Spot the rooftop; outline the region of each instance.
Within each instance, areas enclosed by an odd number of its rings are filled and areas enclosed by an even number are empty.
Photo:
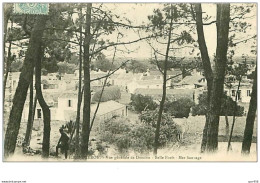
[[[78,93],[76,92],[65,92],[61,94],[60,94],[58,98],[77,98],[78,97]]]
[[[125,107],[125,105],[119,103],[112,100],[105,102],[101,102],[99,106],[99,108],[97,114],[99,115],[103,115],[110,112],[120,109]],[[96,109],[97,105],[98,104],[92,104],[91,107],[91,113],[94,113]]]
[[[166,94],[167,96],[171,95],[177,98],[185,97],[186,96],[188,97],[192,97],[194,92],[194,90],[184,89],[167,89]],[[162,95],[162,89],[147,89],[139,88],[135,90],[135,94],[148,95]]]
[[[193,74],[195,75],[187,76],[180,81],[179,83],[185,85],[192,85],[198,83],[202,78],[206,78],[205,77],[199,74]]]

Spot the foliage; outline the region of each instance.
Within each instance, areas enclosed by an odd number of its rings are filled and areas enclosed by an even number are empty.
[[[99,70],[100,69],[102,71],[107,72],[107,71],[116,69],[116,66],[106,58],[104,54],[100,53],[97,57],[92,67],[94,67],[95,70]]]
[[[118,118],[107,121],[106,120],[103,131],[101,134],[101,140],[115,145],[120,152],[125,152],[130,149],[142,153],[148,151],[152,149],[154,145],[155,128],[156,114],[158,114],[158,111],[150,111],[145,113],[146,117],[140,117],[143,119],[141,124],[131,125],[129,119],[122,118]],[[159,146],[165,146],[167,142],[174,141],[176,134],[176,125],[172,120],[169,115],[164,114],[162,126],[159,139]],[[151,118],[154,121],[150,121]],[[150,116],[149,118],[146,116]]]
[[[115,86],[110,86],[112,87],[105,87],[105,88],[102,95],[101,100],[101,102],[105,102],[111,100],[116,100],[121,98],[121,95],[120,88],[119,88]],[[100,90],[98,91],[94,94],[94,95],[92,99],[92,101],[97,102],[98,102],[101,94],[101,90]]]
[[[72,135],[73,130],[75,123],[74,122],[70,120],[70,121],[66,123],[65,128],[67,128],[67,130],[68,134]]]
[[[254,71],[248,75],[247,78],[253,80],[254,79],[255,71]]]
[[[157,108],[159,106],[153,101],[152,97],[148,96],[144,96],[140,94],[131,94],[131,101],[130,105],[132,105],[134,107],[135,111],[139,112],[139,113],[145,110],[145,109],[148,110],[153,110]]]
[[[105,154],[106,150],[106,147],[101,143],[103,142],[97,142],[96,144],[96,148],[100,154]]]
[[[143,62],[136,60],[132,60],[130,63],[126,64],[126,70],[128,71],[132,71],[134,73],[142,73],[146,72],[149,67],[149,65],[144,63],[145,62]]]
[[[11,64],[11,69],[10,67],[11,72],[20,72],[23,64],[23,62],[19,60],[15,61],[14,60]]]
[[[194,107],[194,102],[192,101],[188,98],[181,98],[175,101],[166,101],[164,108],[164,111],[168,113],[176,118],[181,118],[185,117],[188,118],[189,116],[190,110],[193,105]]]
[[[170,115],[166,113],[163,113],[162,115],[160,132],[159,139],[159,146],[163,146],[166,145],[167,142],[173,141],[176,135],[176,129],[177,131],[176,125]],[[155,132],[158,116],[158,110],[153,110],[155,111],[144,111],[139,117],[142,123],[146,124],[146,125],[151,127],[155,129],[154,130]]]
[[[221,109],[220,114],[221,116],[225,116],[226,113],[228,116],[232,116],[234,115],[235,107],[235,101],[230,97],[223,94],[221,105]],[[207,94],[206,92],[202,94],[201,94],[198,99],[199,100],[199,104],[195,105],[192,109],[192,114],[193,116],[198,115],[206,115],[207,109]],[[237,104],[236,105],[236,116],[242,116],[244,112],[244,107]]]
[[[73,74],[76,69],[77,66],[76,65],[65,62],[60,62],[56,65],[58,65],[58,70],[61,75],[62,72],[62,74],[66,73],[69,74]]]

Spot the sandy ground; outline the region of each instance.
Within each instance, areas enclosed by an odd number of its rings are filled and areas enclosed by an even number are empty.
[[[110,144],[105,155],[101,155],[96,151],[92,157],[87,161],[186,161],[231,161],[257,161],[256,143],[252,143],[250,156],[241,156],[241,150],[242,142],[232,142],[232,151],[227,152],[227,142],[219,142],[218,152],[213,154],[201,154],[200,151],[201,133],[203,126],[203,121],[199,117],[197,121],[192,120],[182,119],[176,120],[177,123],[184,123],[188,125],[187,130],[188,135],[184,136],[183,143],[179,144],[169,145],[165,148],[158,150],[157,156],[154,156],[152,152],[145,154],[139,154],[131,151],[125,154],[119,154],[115,147]],[[60,154],[58,158],[51,156],[47,159],[42,159],[40,155],[26,155],[22,153],[22,148],[18,146],[15,153],[13,157],[10,158],[6,161],[74,161],[73,157],[74,156],[70,155],[68,160],[64,160],[64,155]],[[52,121],[51,124],[50,151],[51,153],[55,152],[55,148],[58,142],[60,136],[59,129],[62,125],[65,125],[65,122],[56,121]],[[35,150],[41,150],[42,134],[42,124],[36,121],[34,130],[32,131],[31,148]],[[26,123],[22,123],[21,128],[19,133],[20,141],[22,141],[22,137],[25,135]],[[132,112],[129,112],[129,117],[133,122],[138,120],[138,115]],[[98,138],[98,134],[94,132],[91,133],[91,138],[96,137]],[[190,125],[190,121],[193,121],[193,125]],[[241,133],[240,131],[237,133]]]
[[[241,148],[242,144],[237,142],[232,143],[232,151],[227,152],[227,142],[220,142],[219,147],[217,153],[211,154],[200,154],[200,144],[195,144],[187,146],[180,146],[176,145],[176,144],[172,146],[167,148],[159,149],[157,156],[154,156],[152,152],[145,154],[140,154],[132,152],[128,152],[127,154],[119,154],[111,145],[110,147],[105,155],[99,155],[97,152],[86,161],[165,161],[170,162],[168,161],[189,162],[198,162],[219,161],[223,162],[238,161],[250,161],[252,162],[257,161],[256,143],[252,143],[250,155],[247,156],[241,155]],[[6,161],[48,161],[52,162],[54,161],[63,162],[67,162],[65,161],[71,162],[75,161],[71,155],[66,161],[63,155],[61,155],[57,158],[52,156],[47,159],[42,159],[40,155],[32,155],[34,156],[27,155],[23,155],[22,150],[19,146],[14,155]]]

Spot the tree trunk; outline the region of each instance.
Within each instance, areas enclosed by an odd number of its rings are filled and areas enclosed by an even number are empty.
[[[194,3],[196,15],[196,27],[197,31],[199,48],[201,53],[202,63],[205,76],[205,77],[207,81],[207,87],[208,93],[207,98],[208,104],[207,108],[209,111],[209,106],[211,93],[213,80],[213,72],[211,66],[210,59],[208,53],[207,47],[204,35],[203,23],[202,18],[202,11],[201,4],[196,3],[195,5]],[[209,120],[208,115],[208,111],[206,115],[206,120],[205,125],[203,130],[203,134],[201,146],[201,152],[204,152],[206,148],[207,138],[208,120]]]
[[[244,136],[242,146],[242,153],[245,154],[249,154],[250,152],[250,151],[252,140],[253,131],[255,118],[256,117],[257,103],[257,68],[256,66],[254,80],[253,84],[252,91],[249,108],[246,120],[246,123],[244,132]]]
[[[11,3],[5,3],[3,4],[4,16],[4,43],[3,41],[4,54],[5,56],[5,45],[6,41],[7,29],[8,22],[10,18],[12,12],[13,4]]]
[[[159,138],[160,128],[162,116],[164,105],[166,97],[166,90],[167,74],[168,58],[169,52],[171,41],[171,36],[173,21],[173,15],[172,4],[171,6],[171,19],[169,31],[168,37],[168,41],[166,51],[164,66],[163,79],[163,92],[162,99],[161,99],[159,111],[158,116],[156,127],[155,137],[154,150],[154,155],[157,155],[157,151],[159,146]]]
[[[13,99],[13,103],[6,132],[5,134],[4,149],[4,154],[5,158],[12,155],[14,153],[16,145],[16,142],[19,131],[21,119],[23,109],[27,94],[28,89],[31,82],[31,78],[33,74],[33,70],[36,62],[38,58],[39,50],[42,37],[46,22],[47,18],[46,16],[40,15],[38,15],[36,20],[30,39],[24,62],[21,73],[19,79],[18,85]]]
[[[91,97],[90,78],[90,49],[90,44],[91,36],[90,32],[91,20],[91,11],[92,5],[93,4],[89,3],[87,4],[86,17],[85,35],[84,44],[84,63],[83,61],[84,67],[83,65],[84,73],[84,98],[83,117],[82,129],[81,138],[81,158],[85,159],[87,158],[89,141],[89,137],[90,133],[89,134],[90,124],[90,113]]]
[[[225,110],[226,108],[225,113],[225,123],[226,121],[225,129],[225,133],[226,139],[228,142],[229,136],[229,125],[228,116],[227,109],[228,107],[227,102],[227,98],[225,101]]]
[[[80,25],[80,42],[79,59],[79,78],[78,95],[77,111],[76,122],[76,128],[75,145],[75,157],[76,159],[79,158],[80,155],[79,150],[80,150],[79,143],[79,137],[80,119],[80,111],[81,107],[82,95],[81,91],[82,85],[81,86],[82,82],[82,22]],[[80,17],[82,17],[82,8],[80,8]]]
[[[36,95],[33,101],[33,87],[34,89],[33,83],[33,79],[30,85],[30,93],[29,110],[28,119],[26,132],[25,137],[25,145],[28,146],[30,145],[31,134],[32,132],[33,125],[35,112],[37,100],[37,99]]]
[[[227,3],[223,4],[217,4],[217,44],[216,55],[215,70],[212,87],[210,99],[209,110],[209,117],[207,133],[207,138],[206,151],[211,152],[215,152],[218,147],[218,137],[219,123],[219,119],[221,107],[221,99],[223,94],[224,84],[225,71],[227,60],[228,38],[229,29],[230,9],[230,5]]]
[[[5,101],[5,93],[6,85],[8,77],[9,71],[10,73],[11,63],[11,58],[12,60],[11,55],[12,57],[11,53],[12,41],[10,40],[9,42],[8,53],[6,61],[6,67],[4,75],[3,91],[3,101]]]
[[[235,119],[237,110],[237,105],[238,95],[240,87],[242,77],[241,75],[241,78],[240,78],[236,93],[234,107],[233,120],[232,124],[229,138],[228,142],[228,146],[227,150],[228,152],[231,148],[231,143],[233,131],[235,123]]]
[[[39,49],[40,49],[38,59],[36,63],[35,70],[35,78],[36,95],[39,103],[42,109],[43,115],[43,121],[44,125],[43,132],[42,153],[42,157],[44,158],[48,158],[49,157],[50,139],[50,132],[51,128],[50,126],[51,116],[49,107],[45,101],[42,93],[41,86],[41,65],[42,59],[44,55],[44,50],[41,46]]]

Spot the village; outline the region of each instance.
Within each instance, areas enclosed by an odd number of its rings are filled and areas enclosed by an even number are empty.
[[[117,157],[138,157],[138,161],[160,157],[167,157],[182,161],[176,157],[186,157],[188,161],[206,161],[206,156],[211,162],[217,159],[208,157],[213,152],[219,155],[224,152],[226,157],[234,152],[239,156],[246,153],[249,161],[256,159],[257,129],[257,65],[256,4],[252,3],[217,4],[213,3],[202,4],[182,3],[123,4],[95,3],[63,3],[37,4],[7,3],[5,11],[4,63],[3,84],[3,105],[4,157],[6,161],[40,158],[37,160],[59,161],[64,159],[69,161],[102,159]],[[42,15],[27,16],[27,11],[37,7]],[[35,11],[29,12],[34,15]],[[24,7],[28,8],[23,12]]]
[[[135,73],[127,71],[125,68],[120,68],[107,78],[105,90],[111,88],[116,88],[120,93],[118,99],[101,102],[97,111],[93,131],[91,135],[91,139],[97,139],[102,130],[103,123],[115,117],[122,117],[129,120],[133,124],[140,120],[137,112],[132,109],[131,102],[131,95],[139,95],[152,97],[153,101],[159,104],[162,95],[163,79],[162,74],[157,70],[148,70],[142,73]],[[71,122],[75,122],[77,110],[79,75],[79,70],[75,69],[74,74],[47,73],[49,74],[42,76],[41,86],[44,98],[50,108],[51,116],[51,148],[54,152],[59,136],[59,128]],[[183,98],[187,98],[195,104],[199,104],[199,96],[203,94],[207,89],[207,84],[203,72],[193,69],[188,76],[183,77],[181,70],[172,68],[167,73],[167,97],[174,101]],[[247,112],[250,100],[250,95],[252,91],[252,79],[247,78],[255,69],[255,62],[250,60],[247,65],[248,69],[247,74],[242,79],[238,93],[238,104],[244,108],[243,116],[237,118],[237,124],[242,129],[237,129],[234,135],[240,141],[242,137],[244,122]],[[197,143],[200,143],[204,122],[203,116],[195,116],[190,113],[187,118],[175,118],[174,121],[182,127],[185,126],[184,135],[189,133],[197,135]],[[31,148],[41,150],[41,141],[43,129],[43,113],[38,101],[35,109],[33,129],[31,143]],[[12,105],[12,99],[16,89],[19,78],[20,72],[10,72],[9,75],[6,88],[5,107],[5,117],[7,118]],[[92,94],[91,115],[93,115],[97,107],[97,101],[93,101],[93,97],[95,93],[101,90],[106,78],[107,72],[91,70],[91,79],[94,79],[91,83]],[[29,90],[23,111],[21,122],[22,127],[19,134],[17,145],[22,146],[28,119],[29,107]],[[228,84],[225,85],[224,90],[225,94],[230,97],[235,101],[235,95],[237,88],[238,82],[230,79],[233,75],[227,77]],[[220,122],[220,129],[219,138],[225,139],[225,135],[224,116],[222,116]],[[254,132],[254,140],[256,137],[256,132]],[[230,122],[233,116],[229,116]],[[98,78],[103,79],[94,80]]]

